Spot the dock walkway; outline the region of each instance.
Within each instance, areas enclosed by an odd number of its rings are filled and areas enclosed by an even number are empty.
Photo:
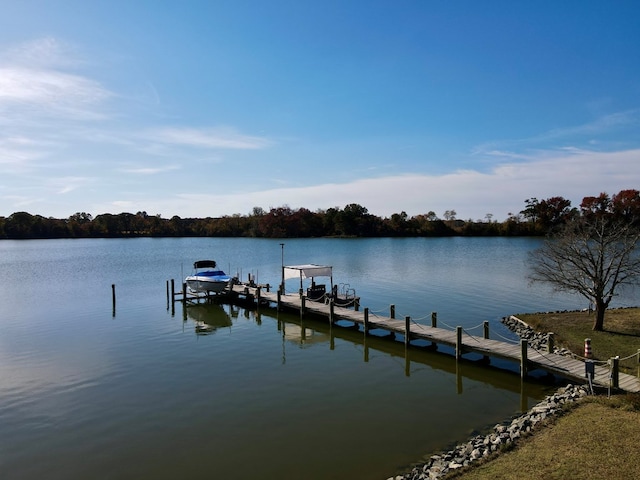
[[[309,314],[327,318],[331,324],[339,320],[345,320],[362,327],[366,336],[373,329],[381,329],[392,335],[403,335],[406,346],[413,340],[425,340],[435,345],[445,345],[453,348],[457,360],[464,354],[475,353],[487,358],[492,357],[516,362],[520,364],[521,376],[526,376],[528,371],[539,369],[581,383],[586,383],[585,362],[576,358],[535,350],[524,340],[516,344],[468,334],[459,326],[455,331],[411,322],[409,317],[398,319],[387,316],[369,315],[368,308],[360,311],[307,300],[298,294],[280,294],[241,284],[232,286],[231,295],[242,296],[262,303],[275,304],[280,308],[284,308],[300,312],[301,316]],[[608,364],[603,365],[594,362],[594,373],[593,384],[605,388],[613,387],[629,392],[640,392],[640,379],[632,375],[621,373]]]

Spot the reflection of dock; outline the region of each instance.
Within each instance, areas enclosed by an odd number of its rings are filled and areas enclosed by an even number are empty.
[[[413,322],[410,317],[396,319],[392,308],[388,317],[370,315],[367,307],[360,311],[336,306],[331,303],[313,302],[298,294],[284,295],[279,292],[271,292],[268,287],[235,284],[227,293],[230,301],[240,300],[259,305],[276,305],[278,309],[286,309],[299,312],[301,317],[308,315],[326,318],[332,326],[336,321],[348,321],[362,329],[366,337],[373,330],[383,330],[392,337],[401,336],[406,346],[416,339],[431,342],[436,349],[438,345],[452,347],[456,359],[460,359],[462,355],[476,353],[488,359],[492,357],[519,363],[521,375],[524,379],[529,371],[540,369],[549,373],[581,383],[586,383],[585,362],[573,358],[536,350],[528,346],[527,340],[522,339],[518,345],[489,338],[488,322],[485,322],[484,336],[472,336],[459,327],[454,331],[437,327],[437,318],[433,314],[431,327]],[[613,359],[608,366],[595,365],[594,384],[606,388],[610,387],[630,392],[640,392],[640,380],[634,376],[618,372],[617,362]]]

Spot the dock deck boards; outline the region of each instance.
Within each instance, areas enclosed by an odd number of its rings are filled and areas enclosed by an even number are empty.
[[[539,351],[527,346],[526,370],[542,369],[553,374],[582,383],[586,383],[585,370],[585,363],[581,360],[570,357]],[[461,346],[462,353],[475,353],[490,357],[494,357],[521,363],[521,345],[470,335],[463,331]],[[450,330],[409,322],[409,340],[419,339],[456,348],[457,344],[457,332]],[[406,332],[406,321],[377,315],[368,315],[368,330],[381,329],[404,336]],[[243,285],[234,285],[231,290],[234,294],[254,297],[259,295],[261,300],[270,303],[278,303],[278,296],[276,292],[267,292]],[[365,312],[341,307],[333,306],[333,320],[345,320],[364,326]],[[620,372],[618,384],[619,389],[629,392],[640,393],[640,378]],[[329,319],[331,315],[331,307],[327,304],[305,300],[304,312],[325,317]],[[595,364],[594,384],[606,388],[611,385],[611,372],[608,366]],[[302,307],[302,301],[298,293],[280,296],[281,306],[300,311]]]

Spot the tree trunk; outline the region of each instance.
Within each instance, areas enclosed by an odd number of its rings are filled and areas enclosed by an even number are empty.
[[[595,318],[592,330],[595,331],[603,331],[605,313],[606,309],[606,305],[601,301],[596,301],[595,312]]]

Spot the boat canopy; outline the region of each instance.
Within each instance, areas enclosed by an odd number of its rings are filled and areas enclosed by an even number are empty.
[[[321,276],[328,277],[332,277],[332,266],[324,266],[312,264],[305,264],[307,265],[285,266],[284,269],[284,276],[285,280],[294,278],[305,279]]]
[[[195,269],[206,268],[216,268],[217,264],[214,260],[200,260],[202,261],[198,261],[194,262],[194,267]]]

